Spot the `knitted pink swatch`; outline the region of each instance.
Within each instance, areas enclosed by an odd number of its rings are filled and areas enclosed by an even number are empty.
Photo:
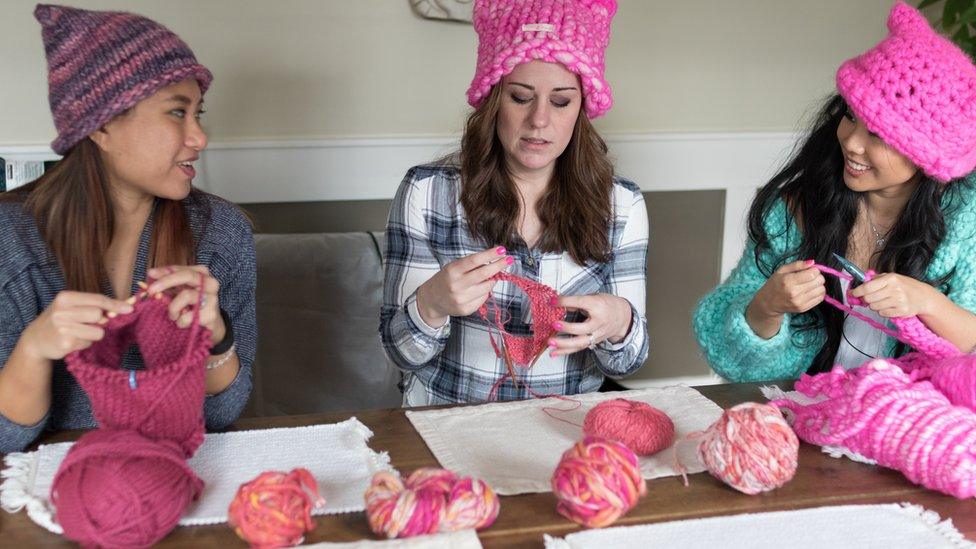
[[[477,108],[487,97],[493,86],[520,64],[535,60],[561,64],[581,78],[585,112],[589,118],[596,118],[607,112],[613,104],[611,87],[604,77],[605,64],[604,56],[610,35],[610,23],[617,9],[616,0],[474,0],[473,23],[479,38],[477,69],[467,93],[469,104]]]
[[[968,56],[948,40],[934,32],[923,15],[900,0],[892,9],[888,21],[889,35],[872,49],[846,62],[839,68],[836,78],[837,89],[860,120],[887,143],[909,158],[927,174],[941,181],[947,181],[969,174],[976,165],[976,67]]]
[[[157,300],[141,292],[134,304],[134,312],[108,319],[103,339],[88,348],[66,356],[68,368],[89,396],[95,418],[101,427],[116,429],[133,429],[149,439],[177,441],[189,458],[204,439],[203,403],[205,395],[205,364],[211,345],[209,331],[196,322],[189,328],[179,328],[168,316],[169,296],[162,294]],[[137,345],[144,360],[145,370],[131,371],[120,368],[124,354],[131,345]]]
[[[499,332],[501,341],[496,341],[494,334],[489,330],[490,341],[498,357],[510,359],[514,364],[526,367],[531,366],[548,345],[548,341],[556,332],[552,324],[563,319],[565,315],[566,309],[552,305],[554,299],[558,298],[557,292],[548,286],[528,279],[502,272],[496,275],[496,279],[513,283],[525,292],[529,299],[533,336],[519,336],[510,334],[505,331],[506,319],[494,299],[490,297],[479,309],[479,315]]]

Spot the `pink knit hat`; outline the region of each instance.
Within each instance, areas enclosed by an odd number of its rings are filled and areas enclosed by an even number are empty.
[[[599,117],[609,110],[613,103],[610,85],[604,78],[604,52],[609,42],[610,22],[617,9],[616,0],[475,0],[473,15],[474,26],[479,36],[478,60],[475,75],[467,93],[469,103],[476,108],[484,101],[493,86],[520,64],[534,60],[561,64],[579,76],[582,83],[585,112],[591,118]]]
[[[924,17],[915,9],[900,1],[892,8],[888,21],[889,35],[874,48],[842,65],[837,74],[837,88],[858,118],[884,141],[909,158],[927,175],[944,182],[969,174],[976,166],[976,68],[967,55],[949,41],[934,32]]]

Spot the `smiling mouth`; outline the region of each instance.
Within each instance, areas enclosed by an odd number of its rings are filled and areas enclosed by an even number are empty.
[[[863,173],[871,169],[871,166],[861,164],[852,160],[848,158],[845,162],[846,168],[851,171],[855,173]]]

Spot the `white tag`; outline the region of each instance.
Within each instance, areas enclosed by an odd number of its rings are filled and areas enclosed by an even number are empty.
[[[554,32],[554,25],[546,23],[531,23],[529,24],[523,24],[521,28],[522,32]]]
[[[17,161],[7,160],[5,174],[6,189],[11,190],[30,182],[40,177],[44,171],[44,164],[40,161]]]

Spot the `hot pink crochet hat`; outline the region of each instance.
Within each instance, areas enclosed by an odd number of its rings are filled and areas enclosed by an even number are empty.
[[[585,112],[589,118],[599,117],[609,110],[613,103],[610,85],[604,78],[604,53],[609,42],[610,24],[617,7],[615,0],[475,0],[473,22],[479,37],[478,58],[476,72],[467,93],[469,103],[476,108],[484,101],[493,86],[520,64],[534,60],[561,64],[571,71],[579,75],[583,90]]]
[[[976,68],[967,55],[949,41],[933,31],[925,18],[915,9],[899,1],[891,11],[888,21],[889,35],[874,48],[842,65],[837,74],[837,88],[858,118],[884,141],[909,158],[927,175],[944,182],[969,174],[976,166]]]

